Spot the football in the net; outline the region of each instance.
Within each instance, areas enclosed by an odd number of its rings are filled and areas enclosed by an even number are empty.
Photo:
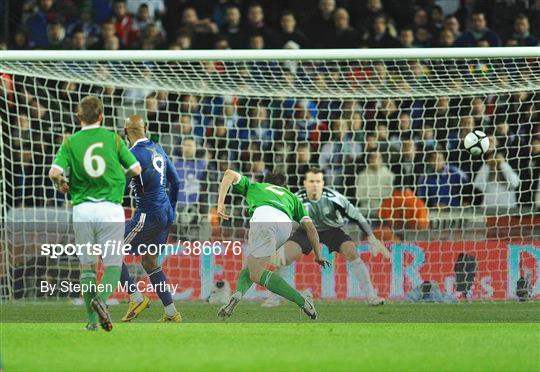
[[[464,139],[464,146],[469,153],[474,156],[478,156],[488,151],[489,147],[489,140],[487,136],[484,132],[478,130],[474,130],[474,131],[467,134]]]

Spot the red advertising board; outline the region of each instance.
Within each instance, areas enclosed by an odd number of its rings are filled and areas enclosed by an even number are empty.
[[[540,242],[515,242],[491,240],[493,241],[453,241],[400,243],[391,245],[392,257],[391,261],[386,261],[380,257],[372,257],[368,251],[366,243],[360,243],[359,248],[362,260],[368,265],[373,283],[380,296],[392,299],[402,299],[411,289],[425,280],[436,281],[443,293],[453,293],[455,289],[454,265],[460,252],[475,256],[477,264],[476,274],[472,290],[472,297],[478,299],[503,299],[514,298],[517,279],[525,273],[530,273],[533,286],[533,296],[540,296]],[[170,282],[178,285],[178,292],[173,296],[177,299],[206,299],[215,280],[225,279],[230,282],[233,289],[242,264],[242,258],[230,252],[226,255],[184,255],[180,253],[164,257],[162,266]],[[358,298],[363,297],[355,278],[348,274],[347,263],[341,255],[329,255],[325,248],[327,256],[332,262],[332,267],[323,271],[313,261],[313,255],[303,256],[290,270],[289,277],[298,289],[310,289],[315,298],[337,299]],[[251,297],[264,295],[260,286],[256,291],[249,293]],[[127,263],[133,263],[139,260],[134,257],[127,257]],[[121,299],[126,295],[116,294]]]

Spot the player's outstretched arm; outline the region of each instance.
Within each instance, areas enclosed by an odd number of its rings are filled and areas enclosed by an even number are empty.
[[[315,260],[320,266],[325,267],[329,266],[331,264],[323,258],[321,251],[319,236],[315,226],[310,218],[304,218],[301,222],[303,227],[306,232],[308,239],[309,240],[315,255]]]
[[[224,175],[219,188],[218,204],[217,208],[217,212],[218,216],[219,216],[225,220],[227,220],[230,218],[225,212],[225,198],[231,185],[240,181],[241,175],[233,170],[227,169]]]

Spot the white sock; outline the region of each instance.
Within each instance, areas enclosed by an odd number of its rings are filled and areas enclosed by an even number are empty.
[[[173,303],[170,304],[164,307],[165,314],[170,317],[174,316],[174,313],[175,315],[177,311],[175,306],[173,301]]]
[[[129,295],[130,299],[130,301],[137,303],[141,303],[144,299],[143,295],[139,292],[137,291]]]
[[[360,284],[360,288],[365,292],[369,300],[376,297],[374,288],[371,281],[367,267],[360,257],[350,262],[352,271],[354,275],[358,280]]]

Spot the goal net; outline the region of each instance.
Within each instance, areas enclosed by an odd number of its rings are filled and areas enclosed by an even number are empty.
[[[390,262],[370,255],[366,239],[355,224],[349,223],[343,228],[358,244],[358,252],[368,268],[373,286],[379,295],[394,300],[417,299],[430,291],[446,302],[460,297],[495,300],[537,298],[540,294],[540,56],[537,48],[473,48],[465,49],[380,50],[222,51],[22,52],[4,51],[0,62],[1,184],[0,298],[42,298],[41,282],[79,281],[78,258],[66,255],[55,258],[41,254],[40,244],[73,242],[69,197],[55,191],[47,176],[51,162],[64,138],[79,129],[74,110],[84,95],[97,95],[105,104],[105,126],[123,135],[124,118],[136,113],[145,119],[150,138],[160,143],[174,162],[181,180],[176,219],[169,241],[211,242],[228,240],[243,243],[247,220],[244,201],[232,196],[227,199],[232,221],[221,224],[215,211],[219,181],[228,167],[260,182],[269,171],[285,172],[292,191],[302,189],[304,172],[314,166],[323,169],[326,186],[344,194],[368,219],[376,236],[387,243],[392,255]],[[164,252],[159,259],[171,282],[180,285],[174,299],[206,299],[218,279],[228,281],[233,288],[243,260],[240,255],[193,249],[189,252]],[[285,276],[300,290],[310,289],[317,299],[360,299],[366,296],[342,256],[331,253],[340,247],[322,247],[332,266],[321,271],[308,255],[286,269]],[[485,132],[490,140],[489,152],[474,158],[464,149],[462,139],[474,129]],[[136,278],[145,277],[134,256],[125,258]],[[128,217],[134,204],[132,197],[127,194],[124,203]],[[251,298],[267,296],[261,287],[248,292]],[[53,297],[79,296],[58,291]]]

